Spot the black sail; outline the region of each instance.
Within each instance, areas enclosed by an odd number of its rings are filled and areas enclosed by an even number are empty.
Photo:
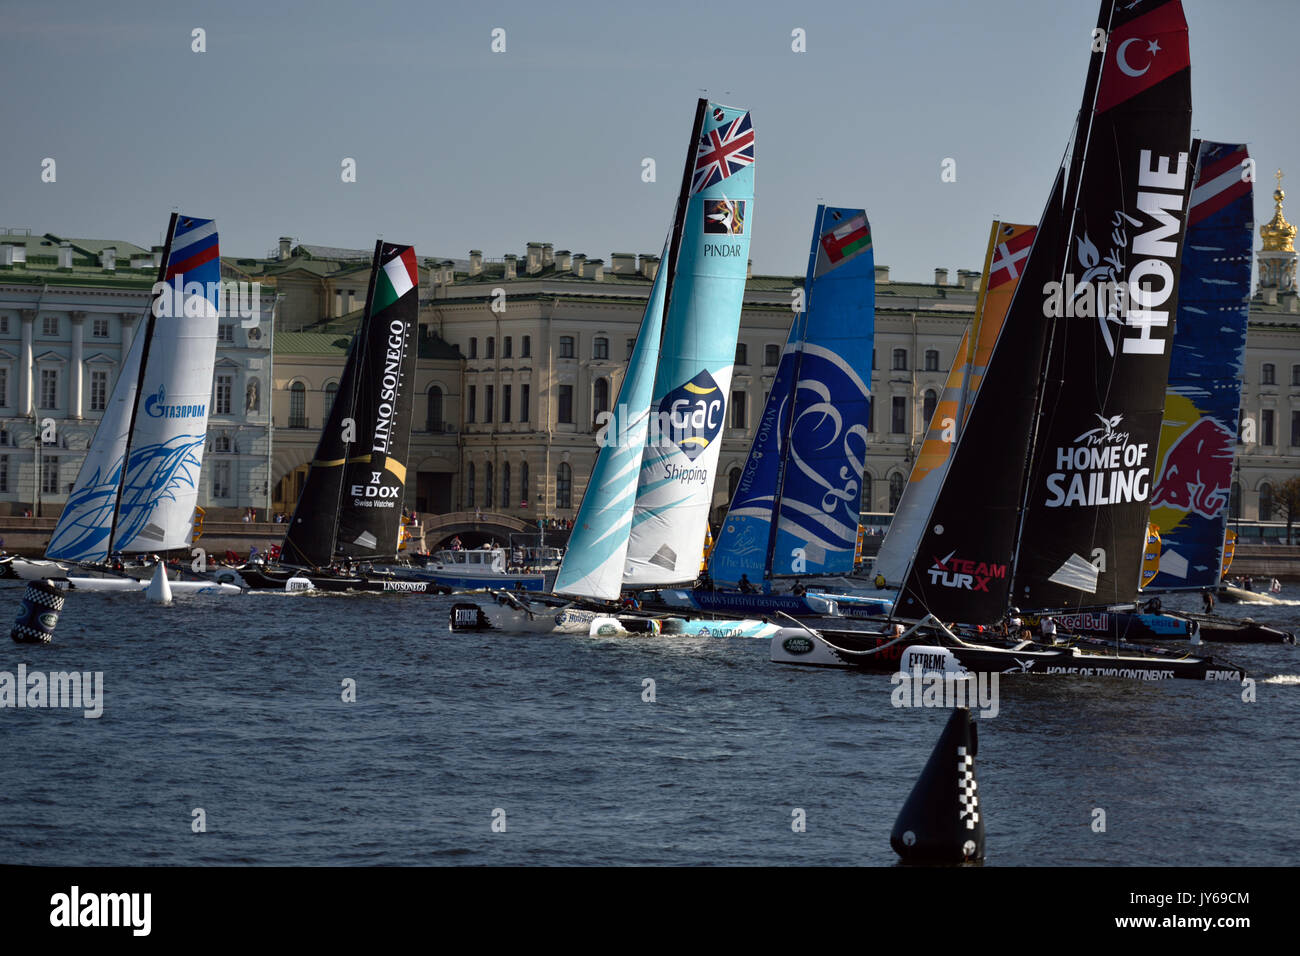
[[[1179,0],[1111,3],[1110,26],[1088,136],[1074,146],[1085,149],[1067,245],[1062,249],[1057,291],[1043,290],[1044,314],[1051,317],[1048,354],[1014,576],[1013,604],[1036,608],[1069,608],[1132,600],[1138,588],[1172,346],[1187,205],[1192,181],[1190,72],[1186,21]]]
[[[339,388],[323,430],[283,546],[282,563],[318,568],[330,564],[335,557],[378,558],[396,555],[405,487],[417,357],[418,273],[413,247],[381,242],[377,242],[363,319],[354,337]]]

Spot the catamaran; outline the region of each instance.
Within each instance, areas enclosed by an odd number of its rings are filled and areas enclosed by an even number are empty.
[[[218,331],[220,263],[218,235],[214,221],[172,214],[151,308],[123,361],[122,369],[46,550],[46,559],[103,569],[115,553],[158,553],[190,546],[206,433]],[[66,577],[67,586],[79,590],[147,591],[151,600],[169,601],[171,593],[238,594],[239,587],[208,581],[168,581],[164,562],[158,560],[151,582],[127,577]]]
[[[990,361],[897,594],[894,631],[875,633],[787,628],[771,640],[773,661],[893,670],[908,645],[934,649],[924,656],[970,670],[1159,678],[1241,679],[1243,670],[1225,662],[1075,637],[1058,644],[1019,639],[1011,648],[986,642],[946,622],[981,628],[1006,620],[1011,603],[1066,612],[1132,601],[1137,594],[1171,343],[1170,317],[1176,310],[1184,219],[1191,187],[1189,54],[1186,23],[1179,0],[1127,3],[1104,0],[1097,25],[1106,47],[1092,54],[1072,147],[1058,175]]]

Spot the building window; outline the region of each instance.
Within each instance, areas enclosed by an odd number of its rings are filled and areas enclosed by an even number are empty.
[[[92,320],[92,337],[99,338],[107,338],[109,335],[109,320],[106,318],[96,318]]]
[[[485,388],[485,415],[484,419],[485,423],[492,423],[495,421],[494,410],[495,387],[489,384]],[[491,494],[487,497],[491,500]]]
[[[501,421],[508,424],[511,420],[511,413],[512,387],[509,383],[502,386],[502,414]]]
[[[484,506],[490,509],[494,499],[494,465],[490,462],[485,465],[485,485]]]
[[[939,350],[931,349],[926,350],[924,359],[925,363],[925,371],[939,371]]]
[[[871,365],[873,371],[877,369],[877,354],[875,349],[873,346],[872,353],[872,367]]]
[[[1240,482],[1234,481],[1231,486],[1229,505],[1229,516],[1232,518],[1239,518],[1241,513],[1241,487]]]
[[[234,343],[233,324],[225,323],[221,323],[218,327],[218,343],[229,344]]]
[[[469,354],[468,358],[473,359],[477,358],[478,342],[477,337],[471,337],[469,341]]]
[[[630,360],[635,346],[636,339],[632,338],[626,339],[627,348],[626,358]]]
[[[573,419],[572,417],[573,411],[572,405],[573,389],[572,385],[560,385],[558,388],[558,405],[557,420],[560,423],[572,423]]]
[[[9,492],[9,455],[0,455],[0,493],[5,493]]]
[[[59,333],[59,316],[47,315],[42,318],[42,334],[48,336],[57,336]]]
[[[1259,521],[1263,522],[1273,520],[1273,490],[1271,484],[1265,483],[1260,487],[1259,494]]]
[[[442,432],[444,428],[444,397],[442,389],[435,385],[430,387],[427,396],[427,410],[426,429],[430,432]]]
[[[747,343],[738,343],[736,347],[735,361],[734,364],[738,366],[748,365],[747,352]]]
[[[1300,446],[1300,411],[1292,411],[1291,426],[1291,446]]]
[[[231,450],[231,440],[229,436],[223,433],[214,437],[213,451],[217,453],[229,453]]]
[[[530,491],[529,484],[529,468],[526,460],[521,463],[520,491],[522,507],[527,507],[528,505]]]
[[[738,467],[730,469],[728,476],[728,500],[734,500],[735,492],[741,478],[742,470]]]
[[[1291,382],[1292,386],[1300,386],[1300,365],[1292,365],[1292,371]]]
[[[932,421],[937,404],[937,392],[933,389],[926,389],[923,395],[923,420],[928,426]]]
[[[90,410],[103,412],[106,408],[106,403],[108,388],[108,372],[103,370],[92,370],[90,374]]]
[[[892,370],[907,370],[907,353],[905,349],[894,349],[892,353]]]
[[[527,422],[530,420],[530,385],[526,383],[521,385],[519,422]]]
[[[573,336],[561,336],[559,340],[559,358],[573,358],[575,355],[575,341]]]
[[[609,383],[608,379],[602,377],[597,379],[594,384],[593,395],[593,415],[597,415],[601,413],[609,410]]]
[[[557,508],[568,508],[572,507],[571,500],[572,470],[567,463],[561,462],[558,467],[556,475],[556,500]]]
[[[323,400],[323,415],[322,422],[327,421],[332,410],[333,405],[336,399],[338,390],[338,384],[331,382],[324,387]]]
[[[491,359],[495,357],[495,337],[488,337],[486,340],[486,358]]]
[[[891,411],[891,433],[896,434],[902,434],[906,433],[906,410],[907,398],[903,396],[895,396],[892,398]]]
[[[468,388],[466,415],[466,423],[474,423],[476,420],[476,412],[477,386],[471,384]]]
[[[290,401],[288,427],[293,428],[306,428],[306,385],[301,382],[294,382],[290,388]],[[220,402],[222,377],[227,380],[226,397],[227,409],[229,404],[229,376],[218,377],[218,403]]]
[[[9,406],[7,387],[8,368],[0,365],[0,406]]]
[[[607,360],[609,357],[609,340],[605,337],[596,337],[593,341],[593,347],[592,356],[594,360]]]
[[[215,380],[214,413],[220,415],[231,415],[233,385],[233,375],[218,375]],[[302,414],[305,418],[305,387],[300,381],[291,386],[291,398],[290,427],[305,427],[305,420],[302,424],[294,425],[293,418],[294,396],[301,394],[303,402]]]
[[[231,495],[231,463],[227,461],[216,461],[213,467],[213,477],[212,494],[214,499],[229,499]]]
[[[509,462],[504,462],[502,469],[502,477],[500,507],[504,510],[511,508],[511,476]]]
[[[1260,433],[1260,444],[1264,446],[1274,446],[1274,422],[1275,414],[1273,409],[1263,409],[1261,412]]]
[[[527,335],[522,336],[521,353],[521,357],[526,358],[531,357],[531,337]]]
[[[774,367],[778,366],[780,357],[780,346],[773,344],[769,344],[765,346],[764,355],[764,365],[768,367]]]
[[[903,494],[905,482],[904,476],[900,473],[896,472],[889,477],[889,512],[895,512]]]
[[[59,490],[59,460],[58,456],[42,455],[42,494],[57,494]]]
[[[741,391],[733,391],[731,395],[731,427],[738,429],[742,429],[746,428],[746,417],[745,392]]]
[[[512,358],[512,337],[506,336],[503,340],[503,358]]]
[[[42,369],[40,375],[40,407],[44,409],[56,409],[58,402],[58,369]]]
[[[867,429],[868,433],[874,433],[874,413],[876,405],[874,397],[868,399],[868,416]]]
[[[1261,385],[1272,385],[1276,384],[1275,379],[1275,365],[1272,363],[1264,363],[1261,368]]]
[[[466,508],[475,508],[475,466],[472,462],[468,464],[466,480]]]
[[[9,316],[6,314],[0,314],[0,334],[9,334]]]
[[[872,476],[868,473],[864,472],[862,480],[862,492],[860,502],[860,511],[865,512],[871,512],[873,503],[872,496]]]

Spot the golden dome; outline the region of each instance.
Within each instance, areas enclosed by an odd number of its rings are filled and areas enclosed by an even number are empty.
[[[1294,251],[1293,241],[1297,234],[1297,227],[1290,224],[1283,214],[1283,202],[1286,193],[1281,189],[1282,172],[1278,169],[1276,176],[1278,187],[1274,192],[1275,212],[1271,220],[1260,228],[1260,233],[1263,243],[1263,251]]]

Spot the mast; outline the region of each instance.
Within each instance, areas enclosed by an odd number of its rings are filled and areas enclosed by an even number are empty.
[[[130,414],[126,442],[112,515],[107,551],[110,558],[115,549],[123,493],[130,470],[130,458],[139,406],[143,393],[150,347],[156,322],[155,308],[151,306],[147,313],[133,402]],[[170,216],[164,248],[162,253],[157,282],[162,283],[167,282],[172,247],[179,215],[175,211]],[[181,297],[170,292],[174,309],[176,301],[184,301]]]

